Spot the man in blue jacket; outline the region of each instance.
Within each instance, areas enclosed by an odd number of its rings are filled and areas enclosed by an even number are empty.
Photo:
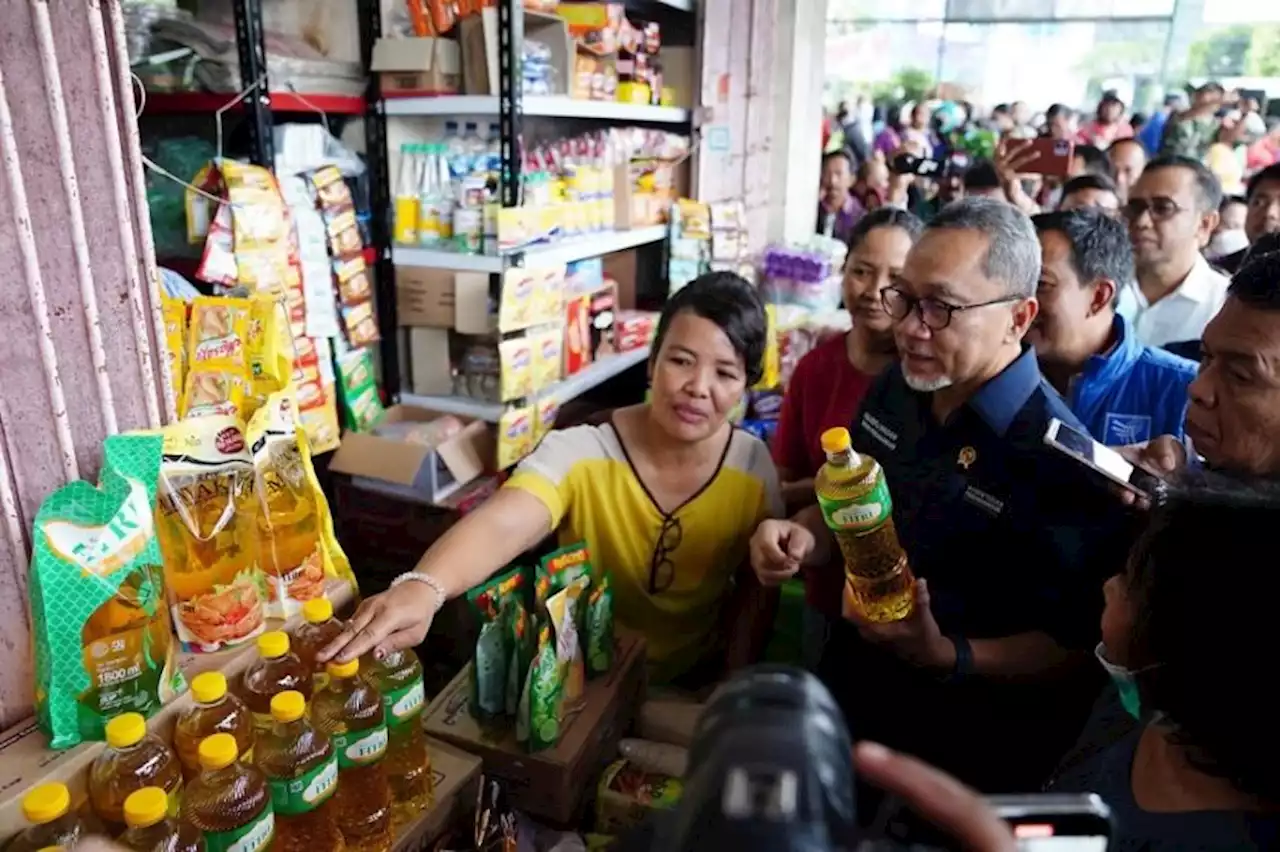
[[[1124,224],[1094,209],[1077,209],[1034,216],[1042,251],[1042,270],[1037,293],[1040,311],[1026,338],[1036,349],[1044,376],[1052,383],[1096,440],[1108,445],[1123,445],[1145,441],[1162,434],[1181,435],[1188,402],[1187,388],[1199,369],[1194,362],[1139,342],[1126,320],[1114,311],[1117,290],[1135,276],[1132,249]]]

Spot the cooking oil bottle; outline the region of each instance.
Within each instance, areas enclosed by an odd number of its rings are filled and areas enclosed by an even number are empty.
[[[425,703],[422,667],[412,649],[390,652],[382,661],[369,667],[364,677],[382,696],[388,733],[388,750],[383,764],[393,798],[393,831],[410,821],[417,813],[430,806],[433,798],[430,764],[422,731],[421,716]]]
[[[249,710],[241,700],[228,692],[226,678],[221,672],[205,672],[192,679],[190,686],[194,704],[180,714],[175,723],[173,741],[187,782],[200,773],[199,747],[204,738],[219,732],[231,734],[235,739],[240,759],[251,762],[254,737],[254,726]]]
[[[863,617],[871,622],[890,622],[909,617],[914,607],[914,579],[897,537],[892,517],[892,503],[882,468],[876,460],[853,450],[849,431],[841,426],[823,431],[820,440],[827,459],[815,478],[815,492],[825,521],[837,540],[845,561],[846,586]]]
[[[111,719],[105,727],[107,747],[91,765],[88,787],[93,809],[111,836],[118,836],[124,829],[124,804],[129,794],[146,786],[160,786],[167,794],[169,814],[177,815],[183,782],[181,765],[173,751],[159,737],[147,733],[145,719],[138,713],[126,713]]]
[[[276,820],[276,839],[272,852],[331,852],[344,849],[343,837],[336,826],[331,798],[338,785],[338,765],[333,746],[328,737],[315,729],[306,717],[306,702],[301,692],[286,690],[271,698],[272,730],[257,737],[254,762],[267,778]]]
[[[239,755],[234,736],[225,732],[206,737],[199,746],[200,773],[187,788],[182,807],[182,818],[202,833],[207,852],[264,852],[271,847],[275,832],[275,824],[270,795],[264,775],[258,768],[238,759]]]
[[[311,698],[313,682],[310,671],[291,650],[289,636],[281,631],[270,631],[259,636],[257,640],[259,658],[252,662],[244,674],[242,695],[253,716],[255,730],[258,737],[272,729],[273,723],[270,705],[274,696],[282,692],[291,690],[300,692],[306,701]]]
[[[202,834],[188,823],[182,822],[168,815],[168,800],[163,788],[152,786],[135,791],[125,800],[124,811],[125,821],[129,828],[118,838],[121,845],[136,852],[205,852],[205,843]]]
[[[317,728],[330,737],[338,757],[339,783],[333,802],[337,824],[350,852],[387,852],[391,847],[391,793],[382,763],[387,752],[388,736],[382,699],[376,689],[357,676],[360,668],[358,659],[346,663],[330,662],[327,666],[329,681],[325,689],[317,691],[312,706],[312,717]]]
[[[48,847],[55,847],[70,851],[87,834],[85,826],[71,807],[71,800],[68,788],[62,783],[54,782],[39,785],[31,789],[23,798],[21,803],[22,813],[28,824],[8,845],[5,852],[38,852]]]
[[[324,664],[315,662],[318,652],[327,645],[342,632],[343,624],[333,616],[333,605],[327,598],[319,597],[304,602],[302,609],[304,621],[295,629],[293,643],[294,651],[302,662],[312,673],[314,691],[318,694],[327,683],[328,678]]]

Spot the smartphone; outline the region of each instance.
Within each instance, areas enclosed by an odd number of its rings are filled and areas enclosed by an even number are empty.
[[[1074,151],[1074,142],[1070,140],[1057,140],[1044,137],[1038,137],[1031,140],[1027,151],[1034,151],[1039,155],[1026,165],[1020,167],[1020,173],[1037,174],[1055,177],[1065,178],[1070,174]]]
[[[893,158],[890,164],[890,168],[894,173],[902,175],[932,176],[936,174],[943,168],[942,164],[935,160],[918,156],[908,153],[900,153]]]
[[[1043,439],[1047,445],[1075,459],[1115,483],[1142,497],[1151,497],[1156,480],[1154,476],[1129,462],[1115,450],[1096,441],[1087,433],[1067,425],[1057,418],[1052,418]]]
[[[993,796],[985,800],[1011,827],[1017,841],[1019,852],[1107,852],[1112,832],[1111,809],[1095,794],[1048,794]]]

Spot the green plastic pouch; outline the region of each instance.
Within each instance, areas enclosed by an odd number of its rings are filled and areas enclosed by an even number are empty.
[[[467,598],[478,614],[481,625],[475,648],[472,670],[471,714],[479,721],[493,721],[506,715],[508,671],[512,653],[508,623],[516,606],[523,607],[518,595],[524,583],[524,572],[517,568],[491,579],[467,593]]]
[[[581,710],[584,702],[585,666],[578,630],[578,613],[585,607],[589,580],[588,576],[581,576],[547,600],[547,611],[554,633],[557,660],[561,668],[562,690],[561,718],[562,723]]]
[[[532,622],[527,610],[521,601],[515,601],[506,624],[508,631],[508,645],[511,650],[507,674],[505,702],[506,713],[513,718],[517,717],[522,690],[536,649],[536,638]]]
[[[517,725],[517,738],[525,743],[531,753],[553,748],[557,743],[561,732],[561,704],[563,692],[562,671],[558,660],[550,624],[544,622],[539,626],[537,650],[530,667],[525,690],[521,702],[522,713]]]
[[[77,480],[57,490],[42,503],[35,520],[29,590],[33,623],[37,721],[55,749],[67,748],[87,739],[101,739],[106,721],[123,712],[136,712],[149,716],[187,688],[177,662],[163,582],[163,569],[154,523],[156,489],[164,440],[159,433],[108,436],[103,445],[104,463],[99,487]]]
[[[593,678],[609,671],[613,663],[614,639],[613,604],[610,575],[602,571],[597,577],[588,595],[586,605],[586,668],[588,677]]]
[[[559,549],[541,559],[538,568],[535,589],[535,611],[542,612],[551,596],[565,588],[580,577],[590,577],[592,568],[587,547],[583,541]]]
[[[369,349],[357,349],[338,358],[338,374],[345,425],[349,430],[357,432],[369,432],[383,419],[385,412],[377,386],[372,355]]]

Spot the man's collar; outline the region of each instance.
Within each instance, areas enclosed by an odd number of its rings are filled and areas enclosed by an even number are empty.
[[[1108,380],[1126,369],[1137,359],[1142,347],[1123,317],[1117,313],[1113,317],[1112,332],[1109,338],[1110,344],[1106,350],[1095,354],[1086,361],[1081,375],[1091,379],[1095,378]]]
[[[1170,295],[1176,295],[1200,303],[1210,300],[1214,295],[1210,277],[1215,274],[1205,258],[1198,253],[1195,262],[1182,282]]]
[[[1023,344],[1021,354],[998,374],[981,387],[968,401],[968,406],[998,435],[1003,436],[1015,418],[1038,387],[1042,377],[1034,351],[1030,346]]]

